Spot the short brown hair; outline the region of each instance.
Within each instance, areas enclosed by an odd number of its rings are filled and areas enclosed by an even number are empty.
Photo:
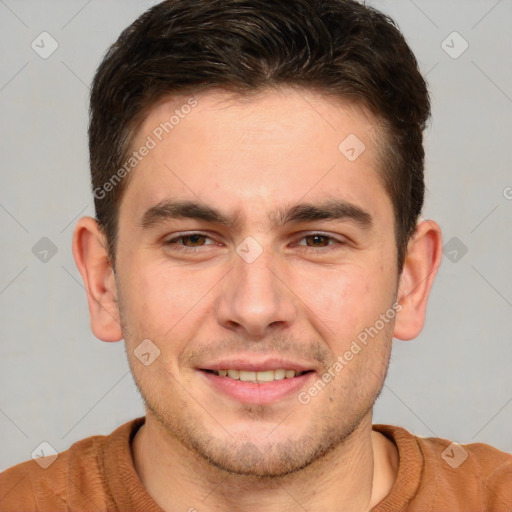
[[[424,201],[424,163],[423,132],[430,114],[430,101],[425,81],[419,71],[416,59],[394,22],[381,12],[352,0],[167,0],[151,8],[125,29],[108,51],[95,75],[91,91],[89,137],[90,163],[97,221],[107,237],[109,255],[114,265],[119,206],[128,175],[115,186],[104,187],[126,161],[135,132],[151,107],[167,96],[197,93],[208,88],[219,88],[245,95],[283,84],[312,89],[363,105],[372,112],[384,128],[385,143],[381,144],[381,177],[394,206],[398,267],[402,268],[408,241],[415,229]]]

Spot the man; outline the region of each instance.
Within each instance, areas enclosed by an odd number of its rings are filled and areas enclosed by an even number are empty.
[[[419,221],[424,195],[422,132],[430,114],[429,95],[413,54],[389,17],[351,0],[295,0],[279,3],[251,0],[169,0],[150,9],[122,33],[99,67],[91,91],[90,160],[97,219],[81,218],[74,231],[73,253],[86,287],[93,333],[104,342],[125,340],[130,367],[146,406],[147,415],[122,426],[108,437],[97,436],[80,441],[49,464],[23,463],[1,474],[1,510],[288,511],[511,510],[512,457],[484,444],[460,446],[443,439],[421,439],[396,426],[372,425],[372,408],[386,377],[393,337],[409,341],[422,330],[429,292],[441,258],[441,231],[434,221]]]

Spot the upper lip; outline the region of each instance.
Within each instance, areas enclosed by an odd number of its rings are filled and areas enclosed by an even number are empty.
[[[198,369],[205,370],[217,370],[234,369],[248,371],[266,371],[282,369],[301,371],[302,372],[314,370],[313,365],[288,359],[278,358],[271,358],[259,359],[255,356],[246,356],[244,357],[238,357],[221,359],[201,365]]]

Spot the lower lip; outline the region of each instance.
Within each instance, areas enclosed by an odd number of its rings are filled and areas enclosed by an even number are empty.
[[[290,378],[286,378],[263,383],[255,383],[232,379],[228,377],[222,377],[213,373],[201,370],[200,372],[214,388],[234,399],[245,403],[260,404],[268,404],[298,393],[313,377],[314,371],[308,372],[296,377]]]

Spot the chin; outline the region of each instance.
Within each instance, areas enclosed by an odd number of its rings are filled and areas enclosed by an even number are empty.
[[[242,443],[236,448],[231,444],[225,449],[219,450],[218,448],[207,452],[203,449],[196,449],[196,453],[204,459],[208,464],[228,473],[244,476],[262,478],[270,478],[283,477],[299,471],[310,465],[317,458],[304,452],[300,444],[271,446],[258,448],[254,443]]]
[[[225,430],[212,434],[195,420],[193,429],[189,419],[179,425],[169,416],[157,414],[152,411],[169,436],[182,445],[209,469],[215,469],[234,475],[263,479],[284,477],[298,472],[323,459],[347,441],[360,424],[361,417],[345,426],[341,421],[336,430],[330,426],[310,425],[307,432],[299,433],[295,430],[288,436],[284,428],[279,434],[280,439],[271,431],[269,435],[255,437],[254,433],[259,426],[256,424],[234,434]]]

